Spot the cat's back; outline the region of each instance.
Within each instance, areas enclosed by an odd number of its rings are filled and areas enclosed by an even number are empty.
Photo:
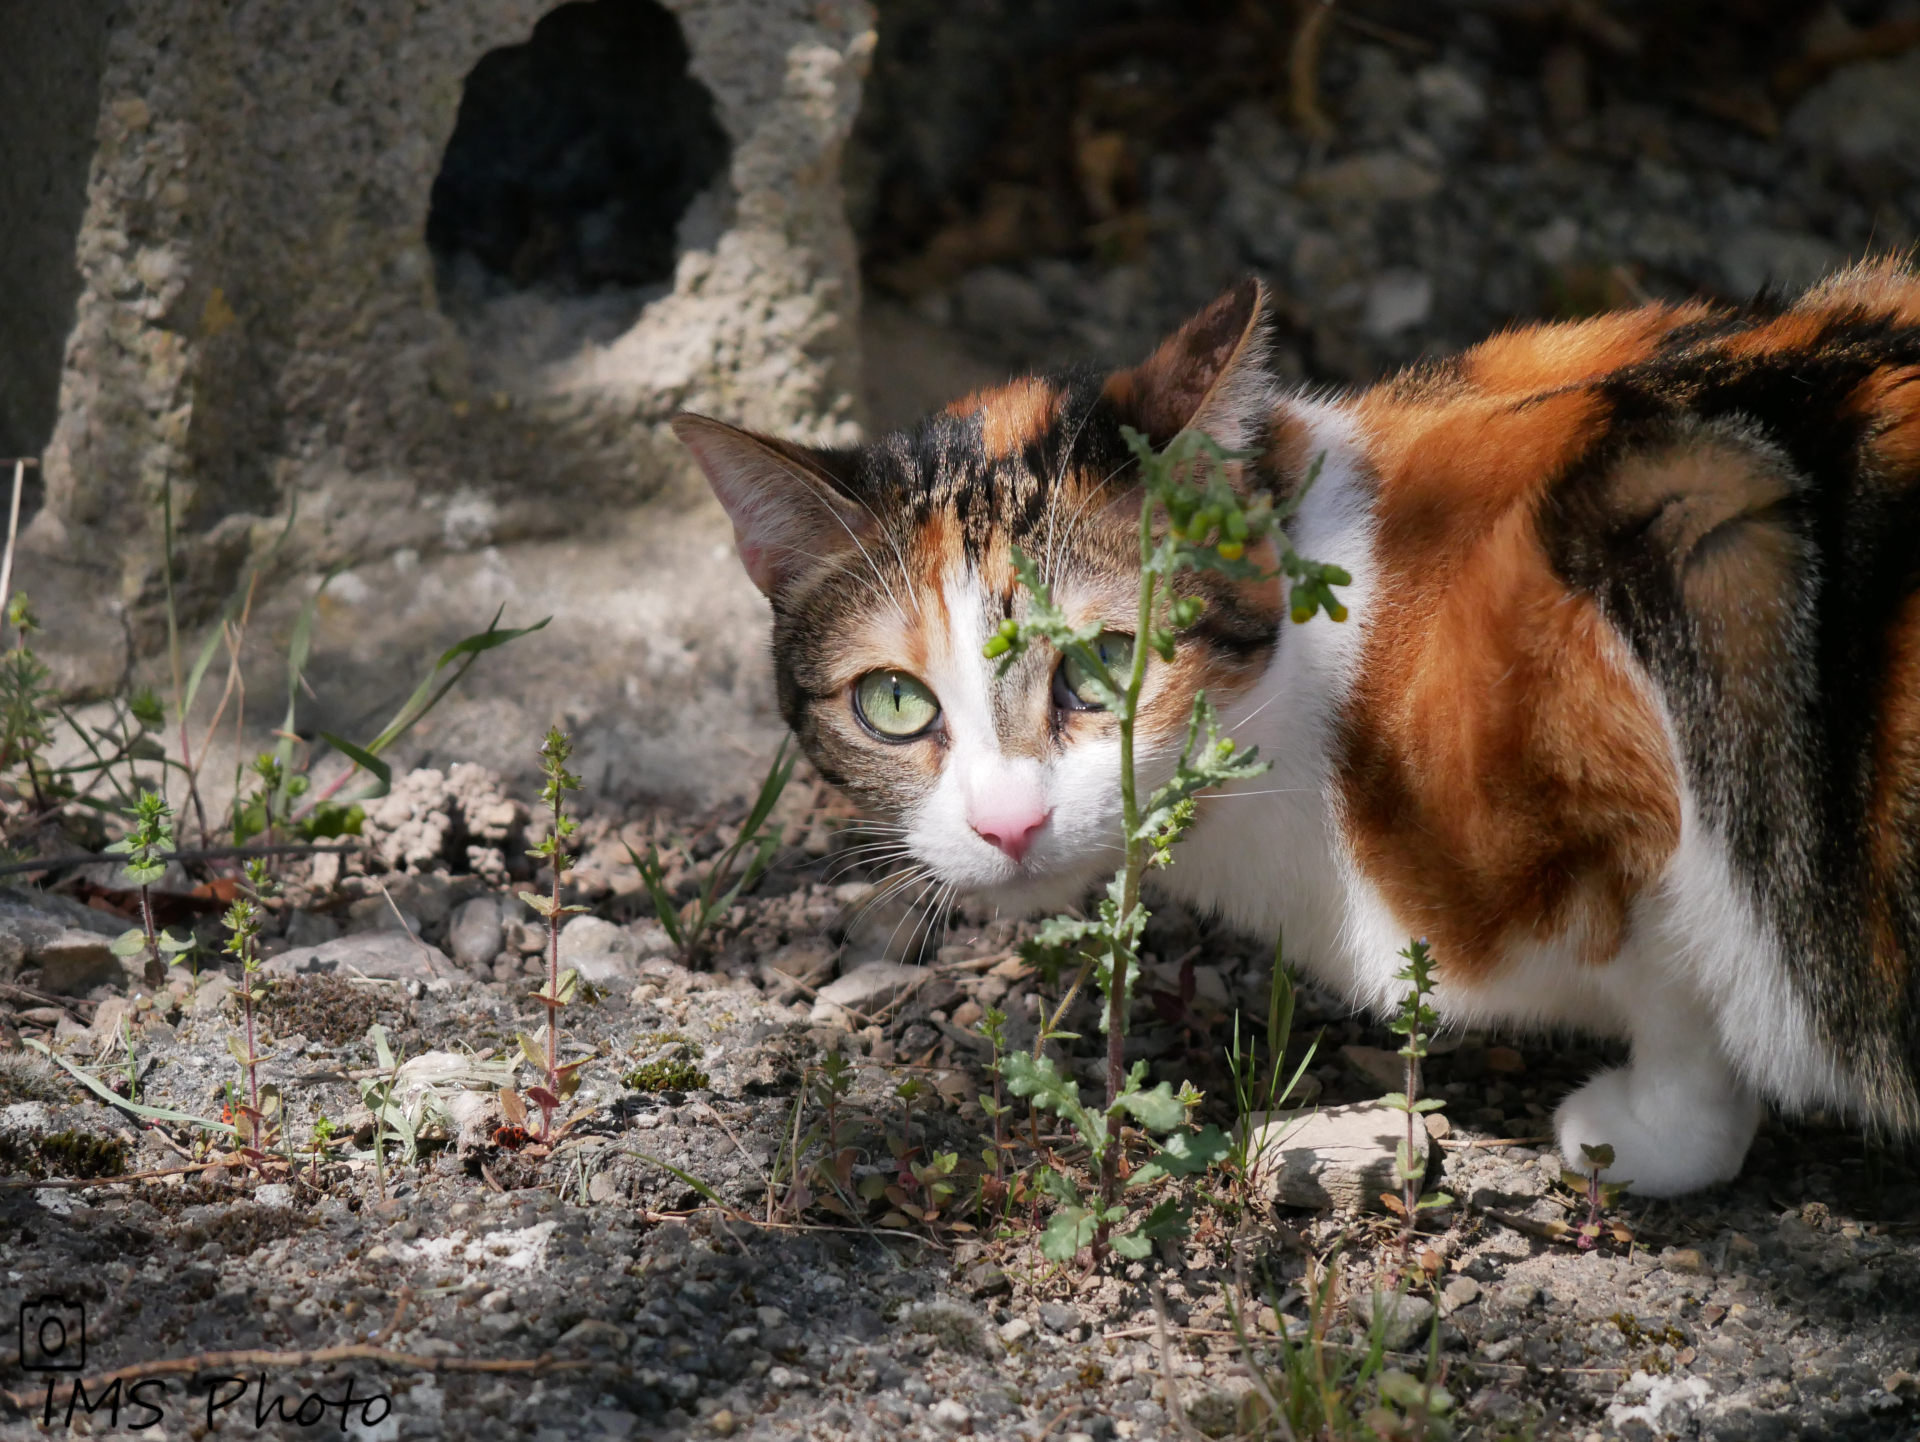
[[[1920,1125],[1920,413],[1920,277],[1890,263],[1842,274],[1787,305],[1661,307],[1511,333],[1350,400],[1374,490],[1376,598],[1343,719],[1342,787],[1357,853],[1397,911],[1415,916],[1464,969],[1494,969],[1519,939],[1570,938],[1596,964],[1617,949],[1637,898],[1672,881],[1683,846],[1711,846],[1833,1048],[1854,1059],[1864,1109],[1900,1126]]]

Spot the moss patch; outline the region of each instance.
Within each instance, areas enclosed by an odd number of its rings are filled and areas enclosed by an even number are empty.
[[[705,1090],[710,1086],[709,1076],[685,1059],[674,1057],[656,1059],[624,1074],[621,1079],[624,1085],[634,1090],[648,1092],[676,1091],[681,1092]]]
[[[24,1172],[37,1179],[53,1177],[85,1180],[120,1175],[127,1171],[125,1145],[117,1139],[102,1139],[72,1129],[35,1138],[0,1137],[0,1168]]]

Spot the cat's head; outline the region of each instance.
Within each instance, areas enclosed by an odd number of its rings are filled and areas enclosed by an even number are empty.
[[[1035,646],[1004,673],[981,650],[1005,617],[1021,615],[1025,602],[1009,558],[1015,545],[1032,557],[1075,624],[1099,618],[1113,662],[1130,656],[1138,621],[1140,487],[1121,427],[1131,425],[1162,446],[1184,427],[1203,430],[1229,449],[1266,448],[1273,390],[1263,365],[1264,292],[1250,280],[1213,303],[1132,370],[1023,379],[966,397],[917,425],[854,450],[814,450],[687,414],[674,421],[733,522],[741,561],[772,604],[778,695],[785,718],[821,774],[897,829],[897,841],[937,881],[1023,909],[1070,901],[1119,861],[1118,723],[1085,698],[1083,680],[1046,645]],[[1273,649],[1283,608],[1276,582],[1231,583],[1211,574],[1182,577],[1181,590],[1207,598],[1201,622],[1180,635],[1172,663],[1149,659],[1137,747],[1148,779],[1169,774],[1197,688],[1223,706],[1253,683]]]

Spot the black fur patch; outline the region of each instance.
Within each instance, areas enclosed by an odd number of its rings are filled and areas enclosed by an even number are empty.
[[[1860,1078],[1869,1117],[1899,1126],[1920,1121],[1920,885],[1876,874],[1870,860],[1870,825],[1890,635],[1920,583],[1920,476],[1889,473],[1872,447],[1873,423],[1856,402],[1862,384],[1887,368],[1920,364],[1920,333],[1871,316],[1838,317],[1808,344],[1736,355],[1727,346],[1776,313],[1770,308],[1676,330],[1656,357],[1594,384],[1611,417],[1603,437],[1553,485],[1541,519],[1548,551],[1563,580],[1595,597],[1656,680],[1678,732],[1685,768],[1705,816],[1727,839],[1735,866],[1779,936],[1791,976],[1835,1052]],[[1905,952],[1894,969],[1875,965],[1872,921],[1886,915]],[[1673,458],[1669,489],[1622,477],[1661,454]],[[1716,468],[1706,486],[1685,462],[1710,452]]]

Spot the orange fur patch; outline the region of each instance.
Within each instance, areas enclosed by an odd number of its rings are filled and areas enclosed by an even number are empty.
[[[946,408],[955,417],[979,416],[983,449],[987,456],[998,460],[1020,455],[1025,449],[1043,439],[1051,426],[1058,397],[1053,385],[1041,377],[1027,377],[1000,387],[976,392]]]
[[[1461,358],[1460,374],[1472,387],[1495,396],[1535,395],[1575,385],[1649,356],[1662,337],[1674,328],[1699,320],[1710,312],[1703,304],[1681,306],[1652,306],[1636,311],[1608,314],[1574,325],[1537,326],[1506,332],[1481,343]]]
[[[1358,403],[1378,475],[1376,559],[1380,577],[1362,660],[1344,720],[1346,749],[1340,778],[1349,832],[1363,869],[1404,923],[1430,939],[1444,968],[1469,980],[1486,976],[1518,941],[1570,941],[1587,962],[1604,962],[1617,950],[1632,897],[1656,879],[1679,838],[1678,780],[1658,715],[1631,673],[1623,645],[1591,600],[1571,593],[1549,568],[1534,514],[1548,480],[1581,453],[1602,425],[1599,402],[1586,390],[1561,390],[1524,405],[1482,398],[1437,408],[1368,395]],[[1518,383],[1521,361],[1510,355],[1497,363],[1507,383]],[[1589,358],[1631,347],[1618,338],[1613,346],[1568,351]]]

